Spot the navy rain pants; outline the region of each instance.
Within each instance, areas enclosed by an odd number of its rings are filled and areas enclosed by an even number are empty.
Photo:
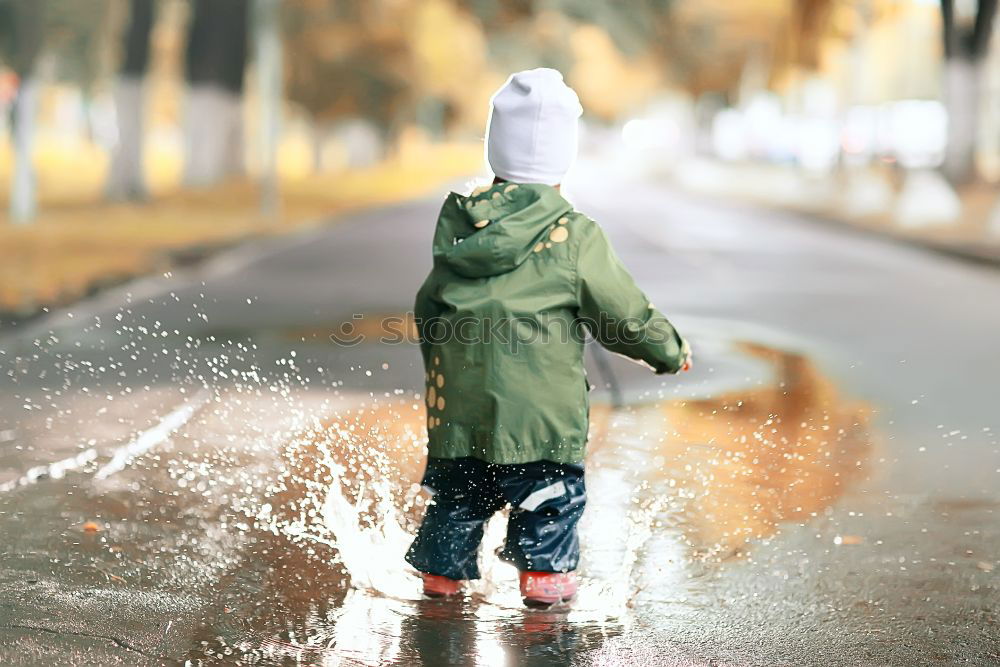
[[[477,556],[486,520],[509,504],[511,508],[505,545],[499,557],[523,571],[564,572],[575,570],[579,560],[579,542],[576,529],[586,501],[583,466],[542,461],[522,464],[494,464],[471,458],[444,459],[430,457],[422,483],[434,493],[416,538],[406,554],[406,560],[419,571],[459,579],[479,579]]]

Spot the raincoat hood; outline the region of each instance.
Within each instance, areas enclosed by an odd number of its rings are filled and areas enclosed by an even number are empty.
[[[555,220],[572,210],[571,206],[552,185],[499,183],[485,189],[479,188],[467,197],[452,192],[446,200],[439,215],[433,245],[434,262],[446,265],[456,274],[469,278],[480,278],[504,274],[518,267],[530,256],[537,244],[542,243]]]

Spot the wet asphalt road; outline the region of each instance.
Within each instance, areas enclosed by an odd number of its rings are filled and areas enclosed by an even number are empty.
[[[826,226],[798,216],[691,198],[643,180],[614,180],[593,166],[581,168],[569,197],[601,223],[653,301],[694,341],[699,365],[688,377],[663,381],[617,359],[612,364],[630,408],[595,410],[595,442],[588,462],[589,504],[583,528],[585,585],[577,605],[544,613],[522,611],[503,568],[486,567],[491,577],[460,605],[418,601],[415,581],[398,563],[421,502],[409,486],[419,473],[420,358],[412,344],[333,346],[328,334],[348,320],[369,334],[371,321],[404,312],[429,263],[430,225],[439,204],[431,200],[353,215],[334,226],[236,248],[196,267],[139,281],[63,312],[0,332],[0,538],[0,664],[247,663],[821,665],[1000,664],[1000,353],[1000,272]],[[341,480],[343,493],[327,493],[330,478]],[[503,526],[496,524],[486,540],[493,547]]]

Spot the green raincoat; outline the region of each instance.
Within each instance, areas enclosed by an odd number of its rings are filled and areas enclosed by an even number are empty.
[[[574,209],[555,188],[546,185],[501,183],[467,197],[450,193],[440,213],[433,243],[434,267],[418,292],[414,309],[426,372],[430,456],[446,458],[473,457],[493,463],[511,464],[544,460],[575,464],[583,461],[589,423],[589,388],[583,362],[585,331],[610,350],[647,364],[658,373],[676,373],[683,364],[688,346],[639,289],[614,252],[600,226]]]

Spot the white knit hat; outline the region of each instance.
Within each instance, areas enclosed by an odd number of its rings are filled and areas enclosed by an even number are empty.
[[[565,84],[559,71],[546,67],[514,73],[491,99],[491,113],[487,128],[486,158],[495,176],[517,183],[559,184],[575,159],[577,152],[577,128],[582,109],[577,94]]]

